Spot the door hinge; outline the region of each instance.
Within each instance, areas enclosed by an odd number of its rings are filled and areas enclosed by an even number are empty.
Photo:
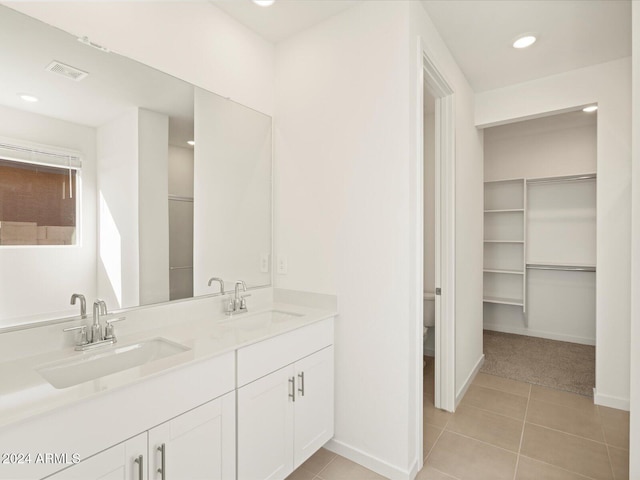
[[[435,295],[441,295],[441,288],[439,287],[438,286],[435,290]]]

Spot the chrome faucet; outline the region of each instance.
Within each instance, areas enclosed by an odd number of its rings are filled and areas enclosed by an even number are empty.
[[[99,346],[116,344],[117,340],[113,323],[127,319],[124,317],[106,319],[106,327],[103,329],[100,323],[100,315],[108,315],[106,303],[102,300],[98,299],[93,303],[93,322],[88,336],[86,325],[75,326],[62,329],[66,332],[78,330],[80,333],[80,337],[76,344],[75,349],[81,351],[92,349]]]
[[[241,285],[244,293],[247,290],[245,282],[241,280],[235,281],[234,312],[238,313],[247,312],[247,307],[245,298],[247,295],[241,297],[239,292],[239,288]]]
[[[229,296],[225,312],[226,315],[232,315],[236,313],[243,313],[248,311],[246,300],[246,297],[250,296],[250,294],[240,296],[240,288],[241,286],[244,292],[247,290],[245,282],[241,280],[235,281],[235,294],[233,299]]]
[[[91,338],[90,343],[95,343],[103,340],[104,338],[101,325],[100,324],[100,315],[107,315],[107,309],[106,304],[103,300],[97,299],[93,305],[93,323],[91,329]]]
[[[219,282],[220,288],[220,294],[223,295],[224,295],[224,283],[223,279],[216,277],[211,277],[208,282],[208,286],[212,286],[210,285],[215,281]]]
[[[71,297],[70,303],[71,305],[75,305],[76,304],[76,300],[79,299],[80,301],[81,316],[82,318],[86,318],[86,300],[83,294],[74,293]]]

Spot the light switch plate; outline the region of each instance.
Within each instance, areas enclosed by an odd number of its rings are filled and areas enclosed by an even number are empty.
[[[264,273],[268,273],[269,271],[269,254],[267,253],[262,253],[260,259],[260,272]]]
[[[288,268],[288,266],[287,257],[283,255],[278,255],[277,260],[277,273],[280,274],[287,274]]]

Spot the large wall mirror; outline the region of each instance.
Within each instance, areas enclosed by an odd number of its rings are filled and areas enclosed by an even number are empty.
[[[218,282],[208,285],[210,277],[222,277],[229,292],[237,279],[245,281],[248,288],[270,286],[272,167],[272,118],[125,57],[117,55],[6,7],[0,6],[0,175],[0,330],[79,314],[78,307],[69,305],[72,293],[84,294],[89,305],[96,298],[105,299],[111,311],[220,292]]]

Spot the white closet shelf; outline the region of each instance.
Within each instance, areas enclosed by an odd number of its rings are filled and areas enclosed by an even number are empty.
[[[524,212],[524,209],[493,209],[489,210],[484,210],[484,213],[511,213]]]
[[[482,300],[486,303],[502,304],[506,305],[523,306],[523,299],[518,299],[499,297],[490,297],[486,297]]]
[[[508,274],[520,275],[524,275],[524,271],[513,270],[499,269],[484,269],[483,272],[486,273]]]
[[[485,238],[484,243],[507,243],[524,244],[524,241],[522,240],[486,240]]]

